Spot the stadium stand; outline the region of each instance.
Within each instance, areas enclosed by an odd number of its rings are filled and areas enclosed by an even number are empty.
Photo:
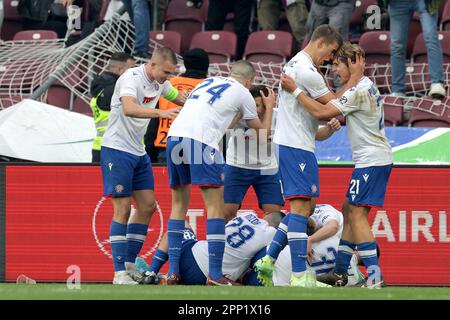
[[[195,48],[201,48],[205,50],[208,54],[211,63],[228,63],[235,58],[237,46],[237,37],[234,32],[226,31],[205,31],[196,33],[193,37],[190,45],[190,49]]]
[[[385,126],[398,126],[402,124],[403,120],[403,109],[404,101],[402,97],[385,96],[383,105],[384,109],[384,120]]]
[[[450,97],[446,97],[445,101],[434,100],[430,97],[426,97],[422,98],[418,98],[414,101],[409,120],[409,126],[414,127],[450,127]]]
[[[0,38],[4,40],[12,40],[16,33],[22,30],[21,16],[19,14],[17,9],[18,5],[18,0],[3,0],[4,12],[4,19],[3,24],[1,30],[1,34]]]
[[[53,85],[48,89],[47,94],[47,103],[56,106],[69,110],[71,109],[71,93],[69,89],[65,87],[56,85]]]
[[[279,63],[286,62],[292,54],[293,41],[293,37],[290,33],[283,31],[258,31],[250,34],[245,50],[244,55],[245,59],[252,62],[275,63]]]
[[[417,37],[415,41],[413,51],[411,57],[411,61],[418,63],[428,63],[427,56],[427,49],[425,44],[424,37],[423,33],[420,33]],[[441,45],[443,53],[443,59],[444,63],[450,63],[450,31],[440,31],[439,34],[439,38]]]
[[[48,40],[55,39],[59,38],[56,32],[49,30],[23,30],[25,31],[20,31],[15,34],[13,38],[13,41],[17,41],[36,40],[42,40],[46,39]]]
[[[450,31],[450,1],[443,1],[443,9],[442,7],[440,20],[441,22],[440,27],[441,31]]]
[[[188,49],[192,38],[195,33],[202,31],[204,31],[205,23],[207,16],[207,1],[204,1],[203,5],[198,9],[194,7],[188,7],[186,0],[171,0],[169,3],[164,21],[163,30],[174,31],[180,32],[182,40],[181,43],[181,54]]]
[[[175,53],[180,54],[181,48],[181,36],[179,32],[175,31],[151,31],[150,34],[150,39],[153,40],[162,46],[166,46],[172,49]]]

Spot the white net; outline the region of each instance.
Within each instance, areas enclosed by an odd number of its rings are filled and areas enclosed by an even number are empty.
[[[106,70],[109,58],[113,52],[122,51],[132,52],[134,40],[134,28],[128,20],[123,20],[116,13],[112,18],[104,23],[91,35],[79,42],[69,47],[65,47],[62,39],[56,40],[44,40],[12,41],[0,42],[0,109],[5,108],[26,98],[33,98],[68,109],[80,112],[76,107],[75,101],[81,101],[87,105],[90,99],[89,92],[90,83],[95,75]],[[432,108],[433,103],[413,103],[416,99],[426,95],[430,87],[431,83],[427,64],[417,63],[406,66],[406,92],[409,97],[397,100],[389,99],[389,106],[400,106],[406,109],[416,108],[435,114]],[[254,63],[257,74],[255,82],[277,89],[283,64],[279,63]],[[382,94],[388,97],[391,92],[391,65],[367,65],[367,75],[376,83]],[[229,76],[231,64],[227,63],[210,65],[209,72],[211,76]],[[322,71],[330,88],[334,89],[334,75],[329,67],[323,67]],[[446,94],[450,96],[450,64],[444,64]],[[150,51],[161,45],[151,40]],[[441,113],[445,113],[448,108],[447,98]],[[183,58],[178,56],[180,66]],[[138,64],[146,62],[141,59]],[[65,96],[68,102],[63,102]]]

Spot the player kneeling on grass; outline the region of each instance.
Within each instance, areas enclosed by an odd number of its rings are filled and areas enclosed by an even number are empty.
[[[256,214],[248,212],[240,215],[227,223],[225,229],[225,246],[223,260],[223,272],[233,281],[238,280],[242,275],[249,268],[251,260],[261,249],[266,247],[273,237],[280,222],[284,215],[282,212],[274,212],[267,215],[261,220]],[[203,285],[207,283],[207,277],[209,272],[208,253],[208,242],[205,240],[197,241],[193,232],[185,222],[185,228],[183,232],[183,238],[180,257],[180,274],[181,284],[190,285]],[[160,245],[154,256],[148,271],[145,274],[145,279],[143,282],[149,284],[155,284],[160,283],[157,275],[161,267],[168,259],[168,250],[167,237],[165,236],[162,240]],[[142,262],[139,257],[136,263],[142,266]]]
[[[327,283],[338,286],[344,286],[348,280],[347,270],[355,248],[358,252],[369,274],[365,285],[370,288],[379,288],[384,282],[380,271],[374,238],[367,218],[371,208],[383,206],[387,184],[391,172],[393,160],[391,147],[384,133],[384,118],[382,98],[375,84],[368,78],[364,76],[364,50],[355,44],[345,43],[339,50],[333,63],[333,70],[339,75],[341,83],[346,83],[350,77],[348,64],[355,60],[359,66],[360,79],[357,85],[347,90],[340,99],[335,99],[324,105],[310,98],[300,89],[292,78],[284,74],[281,78],[281,84],[284,90],[295,93],[297,99],[313,117],[319,120],[328,119],[342,114],[346,117],[347,131],[353,154],[353,159],[355,166],[343,206],[344,226],[337,256],[335,269],[321,280]]]

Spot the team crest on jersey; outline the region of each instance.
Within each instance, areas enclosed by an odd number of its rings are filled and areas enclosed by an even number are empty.
[[[119,184],[115,186],[115,191],[118,193],[120,193],[124,191],[124,189],[123,185]]]
[[[144,97],[143,100],[143,102],[141,103],[146,104],[154,100],[156,97]]]
[[[369,174],[363,174],[363,178],[366,183],[369,177]]]
[[[311,187],[311,191],[312,193],[316,193],[317,191],[317,187],[314,183]]]
[[[339,100],[340,103],[343,104],[347,103],[348,99],[344,96],[342,96]]]

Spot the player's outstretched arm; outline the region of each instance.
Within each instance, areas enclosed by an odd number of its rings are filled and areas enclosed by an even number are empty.
[[[323,126],[318,129],[315,139],[319,141],[322,141],[327,139],[332,136],[334,132],[338,131],[341,127],[339,120],[338,121],[335,117],[328,122],[326,126]]]
[[[304,93],[297,85],[293,78],[286,74],[282,74],[280,79],[282,88],[288,92],[295,95],[298,102],[300,102],[311,115],[315,118],[319,120],[326,120],[337,116],[342,114],[341,111],[330,102],[323,104],[311,98]]]
[[[310,261],[312,261],[313,256],[311,251],[312,245],[313,244],[333,236],[339,231],[339,225],[338,221],[334,219],[330,219],[323,227],[319,229],[311,235],[308,237],[307,250],[307,254]]]
[[[124,114],[129,117],[138,118],[167,118],[171,119],[175,118],[181,109],[181,107],[166,110],[162,110],[150,108],[144,108],[137,104],[135,97],[129,96],[123,96],[121,98],[123,109]]]

